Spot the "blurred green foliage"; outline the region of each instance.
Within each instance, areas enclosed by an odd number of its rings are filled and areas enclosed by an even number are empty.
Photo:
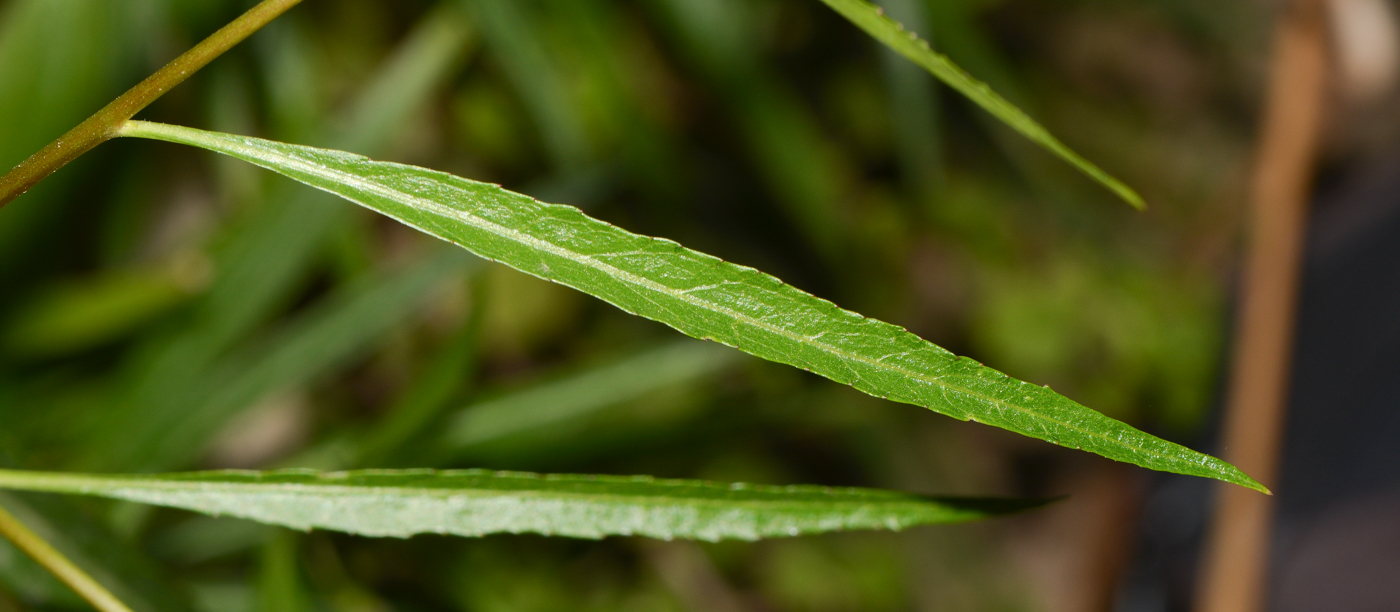
[[[888,0],[886,9],[1092,160],[1139,189],[1154,208],[1140,215],[901,61],[817,2],[794,0],[339,0],[308,1],[151,107],[142,118],[350,150],[493,182],[768,272],[838,304],[906,327],[941,345],[1165,436],[1189,442],[1209,401],[1219,360],[1225,264],[1234,227],[1260,45],[1253,5],[1194,1]],[[477,467],[888,487],[937,494],[1038,494],[1054,477],[994,457],[1028,456],[1060,466],[1063,457],[904,406],[880,402],[785,367],[697,353],[658,376],[654,357],[676,334],[585,297],[502,268],[444,255],[430,239],[289,182],[212,156],[154,143],[117,141],[96,149],[0,213],[0,466],[29,469],[146,470],[297,465]],[[13,495],[2,502],[44,518],[62,548],[140,610],[366,609],[551,610],[779,609],[802,610],[1038,609],[1034,597],[1009,594],[1004,528],[932,528],[910,534],[850,534],[736,545],[675,545],[628,538],[586,543],[529,536],[385,540],[293,533],[110,502]],[[0,167],[13,165],[246,7],[241,0],[11,0],[0,3]],[[0,546],[0,594],[28,610],[83,607],[13,550]],[[432,452],[453,424],[489,419],[513,434],[450,453]],[[605,380],[629,367],[659,382],[592,402],[568,381]],[[581,407],[552,413],[548,390],[563,385]],[[950,583],[939,600],[924,591]]]

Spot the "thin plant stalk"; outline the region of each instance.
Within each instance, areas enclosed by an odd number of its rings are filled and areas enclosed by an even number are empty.
[[[1329,57],[1325,3],[1321,0],[1296,0],[1280,16],[1276,28],[1274,57],[1252,194],[1250,232],[1223,435],[1225,458],[1269,485],[1276,485],[1284,425],[1309,191],[1322,132],[1327,95]],[[1195,605],[1198,612],[1254,612],[1264,609],[1267,599],[1267,579],[1274,499],[1232,487],[1220,489],[1206,547],[1201,590]]]
[[[0,534],[33,559],[101,612],[131,612],[131,610],[104,587],[26,526],[0,505]]]
[[[302,0],[265,0],[260,3],[154,73],[69,131],[21,163],[0,179],[0,208],[23,194],[40,181],[103,142],[114,137],[121,125],[165,93]]]

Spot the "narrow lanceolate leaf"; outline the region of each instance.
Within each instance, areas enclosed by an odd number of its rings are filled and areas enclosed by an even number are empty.
[[[972,77],[945,56],[931,50],[928,43],[885,15],[881,9],[866,0],[820,0],[874,38],[915,63],[1023,135],[1071,164],[1112,191],[1135,208],[1146,208],[1142,198],[1132,189],[1070,149],[1018,108],[1003,98],[984,83]]]
[[[160,124],[129,122],[120,134],[188,144],[240,158],[371,208],[423,231],[520,270],[592,294],[634,314],[666,323],[693,337],[717,341],[765,359],[791,364],[880,397],[923,406],[961,420],[973,420],[1153,469],[1220,479],[1264,491],[1263,487],[1231,465],[1142,432],[1078,404],[1048,389],[1019,381],[968,359],[958,357],[896,326],[849,312],[753,269],[735,265],[667,240],[636,235],[584,215],[577,208],[543,203],[496,186],[417,167],[374,161],[352,154]]]
[[[420,532],[472,536],[506,532],[599,538],[610,535],[638,535],[666,539],[754,539],[856,529],[901,529],[917,525],[965,522],[1037,507],[1044,501],[974,498],[934,498],[884,490],[806,486],[769,486],[610,476],[554,475],[476,470],[381,470],[326,473],[302,470],[266,472],[226,471],[154,475],[93,475],[0,470],[0,488],[98,496],[247,519],[299,529],[325,529],[363,535],[407,537]]]

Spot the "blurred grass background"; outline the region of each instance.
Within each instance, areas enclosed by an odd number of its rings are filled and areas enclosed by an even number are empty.
[[[141,610],[800,610],[1082,610],[1112,601],[1146,474],[1044,444],[865,396],[820,378],[695,341],[585,296],[465,255],[367,212],[237,162],[154,142],[106,143],[0,213],[0,467],[107,472],[279,467],[469,467],[882,487],[941,494],[1074,496],[1046,512],[980,525],[708,545],[617,538],[595,542],[516,536],[382,540],[277,531],[242,522],[98,501],[7,495],[1,499]],[[482,179],[772,273],[791,283],[1178,442],[1197,443],[1221,363],[1227,289],[1266,45],[1266,5],[1183,0],[886,0],[886,10],[1146,197],[1152,209],[1140,215],[882,48],[817,2],[797,0],[311,0],[158,101],[141,118],[336,148]],[[0,3],[0,166],[10,167],[251,4],[240,0],[11,0]],[[83,604],[12,549],[0,545],[0,610],[83,609]]]

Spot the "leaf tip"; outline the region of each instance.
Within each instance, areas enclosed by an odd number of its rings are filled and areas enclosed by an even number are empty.
[[[1148,208],[1144,200],[1134,192],[1130,192],[1133,197],[1128,199],[1128,203],[1138,212],[1146,212],[1147,208]]]
[[[1234,468],[1233,478],[1229,479],[1229,482],[1272,496],[1272,491],[1256,480],[1237,468]]]
[[[1144,212],[1148,209],[1145,201],[1140,194],[1122,182],[1105,173],[1100,177],[1096,177],[1118,196],[1139,212]]]

